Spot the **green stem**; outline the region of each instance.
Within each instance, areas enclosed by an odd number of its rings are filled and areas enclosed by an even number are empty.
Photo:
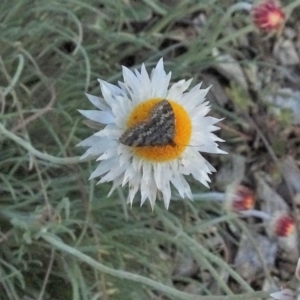
[[[288,19],[292,13],[294,9],[298,7],[299,5],[300,7],[300,0],[297,0],[284,7],[284,10],[286,14],[286,19]]]
[[[0,133],[1,133],[8,138],[12,140],[19,145],[25,149],[31,154],[36,157],[49,162],[56,164],[77,164],[75,163],[83,162],[85,160],[80,160],[80,157],[75,157],[61,158],[57,157],[44,153],[41,152],[37,150],[30,144],[24,140],[8,130],[0,123]]]
[[[254,292],[237,295],[223,296],[202,296],[194,295],[179,291],[173,288],[145,277],[128,272],[120,270],[116,270],[108,267],[98,262],[92,258],[72,247],[67,245],[57,238],[48,233],[41,233],[41,237],[47,242],[57,249],[62,251],[75,257],[89,265],[93,268],[99,271],[110,275],[115,277],[132,281],[139,283],[144,284],[156,290],[183,300],[252,300],[260,298],[265,298],[269,297],[269,292]]]
[[[174,231],[174,232],[177,237],[178,238],[182,238],[184,242],[186,242],[189,246],[191,250],[191,251],[195,251],[195,253],[200,252],[204,258],[218,265],[223,267],[223,269],[227,271],[229,275],[241,285],[244,289],[249,291],[249,292],[253,291],[252,289],[242,277],[231,269],[222,259],[216,256],[209,251],[204,247],[202,246],[189,236],[183,231],[175,226],[171,221],[161,214],[162,221],[166,224],[167,227]],[[159,212],[158,208],[155,209]],[[221,279],[219,279],[219,282],[221,282]]]
[[[18,60],[19,58],[18,66],[16,72],[11,81],[8,87],[3,91],[4,96],[8,95],[14,88],[18,81],[24,68],[24,59],[23,55],[19,54],[18,55]]]

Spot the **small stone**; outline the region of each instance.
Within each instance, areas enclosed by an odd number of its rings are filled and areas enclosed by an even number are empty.
[[[281,38],[282,39],[279,39],[274,48],[273,52],[275,57],[281,64],[285,66],[289,66],[298,65],[300,61],[300,60],[294,45],[291,40],[285,39],[285,40]]]

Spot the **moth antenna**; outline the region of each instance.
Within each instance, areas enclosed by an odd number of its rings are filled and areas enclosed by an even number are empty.
[[[198,145],[183,144],[176,144],[175,142],[175,146],[179,146],[192,147],[199,147],[204,146],[204,144]]]

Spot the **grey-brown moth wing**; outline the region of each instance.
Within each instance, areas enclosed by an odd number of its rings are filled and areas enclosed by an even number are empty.
[[[129,146],[137,147],[156,146],[161,146],[170,145],[175,146],[174,140],[175,134],[175,117],[173,109],[170,103],[165,99],[156,104],[153,108],[149,120],[140,123],[131,127],[124,132],[119,139],[120,143]]]

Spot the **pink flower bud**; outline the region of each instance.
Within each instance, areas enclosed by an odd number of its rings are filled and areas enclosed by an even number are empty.
[[[278,1],[274,0],[264,0],[253,6],[252,13],[252,18],[254,23],[257,27],[260,30],[264,31],[268,31],[279,30],[282,26],[285,20],[285,15]]]

